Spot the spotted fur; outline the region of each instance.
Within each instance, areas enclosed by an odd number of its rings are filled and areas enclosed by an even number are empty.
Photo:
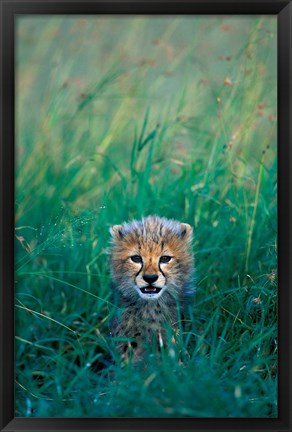
[[[166,327],[171,327],[174,333],[178,331],[179,309],[194,296],[192,244],[192,228],[188,224],[155,216],[149,216],[140,220],[136,220],[120,225],[113,226],[110,230],[112,238],[111,249],[111,273],[113,284],[113,290],[121,315],[115,319],[112,328],[112,335],[129,339],[129,343],[118,343],[119,352],[127,358],[130,352],[134,360],[142,358],[146,346],[156,341],[160,347],[166,344]]]

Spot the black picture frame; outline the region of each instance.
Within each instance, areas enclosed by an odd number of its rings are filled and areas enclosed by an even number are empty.
[[[168,0],[158,2],[154,0],[142,1],[71,1],[40,0],[36,1],[18,0],[1,0],[1,107],[1,182],[0,186],[1,208],[0,233],[1,245],[0,255],[1,295],[0,307],[1,335],[0,371],[1,383],[0,406],[0,431],[83,431],[87,430],[106,431],[145,431],[204,430],[265,431],[270,430],[291,431],[291,351],[292,343],[290,310],[292,310],[291,297],[291,243],[291,218],[292,214],[291,199],[291,127],[292,123],[291,112],[292,93],[291,88],[292,46],[291,42],[292,20],[292,8],[291,1],[268,0],[243,1],[229,0],[190,0],[186,1]],[[278,26],[278,208],[279,310],[279,390],[278,394],[279,414],[277,419],[219,418],[179,418],[43,418],[14,418],[14,252],[14,71],[14,26],[16,14],[112,14],[120,14],[243,14],[277,14]]]

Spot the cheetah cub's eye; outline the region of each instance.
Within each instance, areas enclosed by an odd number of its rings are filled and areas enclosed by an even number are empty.
[[[160,263],[164,264],[170,262],[172,258],[173,257],[169,256],[164,255],[166,256],[161,256],[160,259]]]
[[[133,255],[135,256],[131,256],[130,259],[135,263],[142,263],[142,257],[138,255]]]

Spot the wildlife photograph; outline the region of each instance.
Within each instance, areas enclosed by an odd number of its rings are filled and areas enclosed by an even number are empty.
[[[15,417],[147,418],[278,418],[277,365],[277,299],[277,16],[268,15],[33,15],[17,15],[15,39]]]

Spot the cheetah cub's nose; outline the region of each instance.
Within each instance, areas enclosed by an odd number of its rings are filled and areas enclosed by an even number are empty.
[[[156,274],[145,274],[144,273],[143,278],[147,283],[151,284],[157,281],[158,277]]]

